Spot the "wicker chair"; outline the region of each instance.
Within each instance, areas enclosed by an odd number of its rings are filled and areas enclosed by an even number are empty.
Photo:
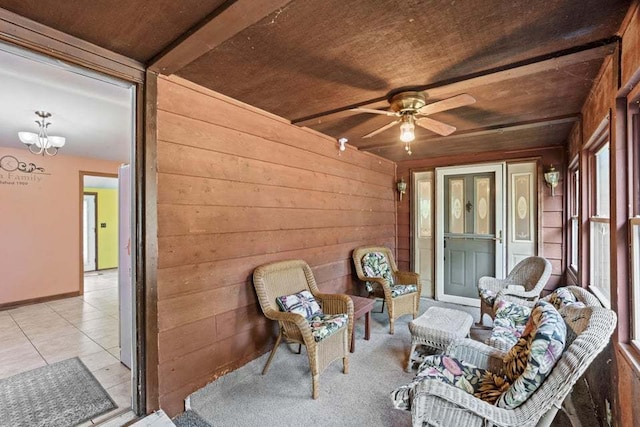
[[[405,271],[399,271],[396,264],[390,249],[386,247],[372,246],[363,246],[355,249],[353,253],[353,259],[356,272],[358,277],[361,281],[370,283],[373,287],[369,292],[369,297],[378,298],[383,298],[383,311],[385,302],[388,307],[389,320],[390,324],[390,334],[394,334],[394,324],[396,319],[406,314],[411,314],[415,320],[418,313],[421,291],[421,284],[419,275],[417,273]],[[392,285],[388,280],[381,277],[371,277],[367,275],[363,269],[362,261],[365,254],[380,253],[384,255],[387,261],[393,276],[394,283]],[[395,295],[394,288],[411,285],[416,286],[416,291],[399,295]]]
[[[518,263],[509,274],[506,279],[499,279],[492,277],[480,277],[478,284],[478,289],[480,297],[480,320],[479,324],[482,324],[484,314],[488,314],[493,319],[495,315],[493,307],[496,298],[499,292],[502,298],[512,302],[521,303],[524,301],[530,301],[534,303],[539,297],[551,274],[552,268],[551,263],[543,257],[534,256],[526,258]]]
[[[343,358],[343,370],[346,375],[349,369],[349,340],[352,334],[353,324],[353,303],[350,297],[346,295],[321,293],[318,288],[311,269],[305,261],[299,260],[288,260],[263,265],[256,268],[253,274],[253,281],[260,305],[265,316],[269,319],[279,321],[279,334],[262,373],[264,375],[267,371],[282,339],[289,342],[305,345],[307,351],[312,377],[312,397],[317,400],[319,393],[319,375],[331,362],[339,358]],[[300,314],[280,311],[275,299],[281,296],[294,294],[303,290],[308,290],[321,305],[324,314],[348,314],[348,323],[331,335],[317,342],[312,334],[312,329],[307,319]]]
[[[616,314],[611,310],[600,307],[568,308],[565,318],[568,332],[566,349],[548,376],[534,393],[522,404],[514,409],[504,409],[488,403],[460,389],[437,380],[420,381],[411,392],[411,407],[413,426],[516,426],[520,427],[539,426],[549,426],[574,385],[601,351],[607,346],[616,324]],[[449,356],[498,373],[501,369],[504,352],[471,339],[461,339],[453,342],[446,351]]]

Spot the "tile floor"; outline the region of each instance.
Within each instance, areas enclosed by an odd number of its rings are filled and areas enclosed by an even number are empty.
[[[78,356],[110,395],[119,407],[110,414],[106,414],[82,425],[88,426],[105,420],[131,406],[131,371],[119,362],[119,317],[117,279],[117,270],[107,270],[97,273],[93,272],[85,274],[84,291],[83,296],[24,306],[0,312],[0,378],[4,378],[39,367],[73,357]]]

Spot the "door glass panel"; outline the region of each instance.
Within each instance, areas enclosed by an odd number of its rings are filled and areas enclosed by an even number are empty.
[[[449,211],[449,233],[457,233],[461,234],[465,232],[464,226],[465,222],[464,201],[464,179],[449,179],[449,195],[450,202]]]
[[[531,174],[526,173],[524,174],[513,174],[513,181],[514,181],[512,198],[514,205],[514,216],[513,221],[514,231],[513,233],[515,241],[532,241],[532,228],[531,205],[530,195],[531,181]]]
[[[490,179],[485,177],[479,178],[474,178],[476,190],[475,193],[475,203],[476,207],[475,212],[475,234],[491,234],[491,219],[492,215],[491,208],[491,199],[490,194],[491,190]]]
[[[432,180],[424,180],[418,182],[419,202],[420,200],[419,213],[419,238],[432,237],[432,219],[431,210],[432,203],[431,199],[432,191]]]

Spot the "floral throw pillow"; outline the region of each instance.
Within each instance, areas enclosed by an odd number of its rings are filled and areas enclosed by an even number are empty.
[[[526,401],[544,381],[562,355],[566,338],[566,326],[564,320],[552,304],[541,300],[536,303],[530,316],[522,336],[516,344],[504,358],[505,370],[508,380],[513,383],[506,392],[498,399],[497,406],[507,409],[514,409]]]
[[[301,315],[308,319],[317,314],[322,314],[321,307],[310,292],[304,289],[303,291],[290,295],[281,296],[275,299],[281,311],[296,313]]]
[[[371,252],[363,255],[361,262],[365,277],[380,277],[386,279],[391,287],[395,284],[393,274],[389,263],[385,254],[378,252]],[[368,292],[372,292],[374,290],[375,282],[366,281],[366,287]]]

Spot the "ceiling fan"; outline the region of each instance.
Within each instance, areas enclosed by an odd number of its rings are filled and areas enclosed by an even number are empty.
[[[429,104],[426,103],[427,96],[423,92],[405,91],[396,94],[389,99],[391,111],[362,108],[355,108],[350,110],[356,112],[378,114],[397,118],[398,119],[365,135],[361,138],[370,138],[400,123],[400,140],[405,143],[405,150],[411,155],[410,143],[415,139],[415,124],[443,136],[449,135],[455,131],[455,127],[428,117],[428,115],[472,104],[477,101],[470,94],[461,94]]]

